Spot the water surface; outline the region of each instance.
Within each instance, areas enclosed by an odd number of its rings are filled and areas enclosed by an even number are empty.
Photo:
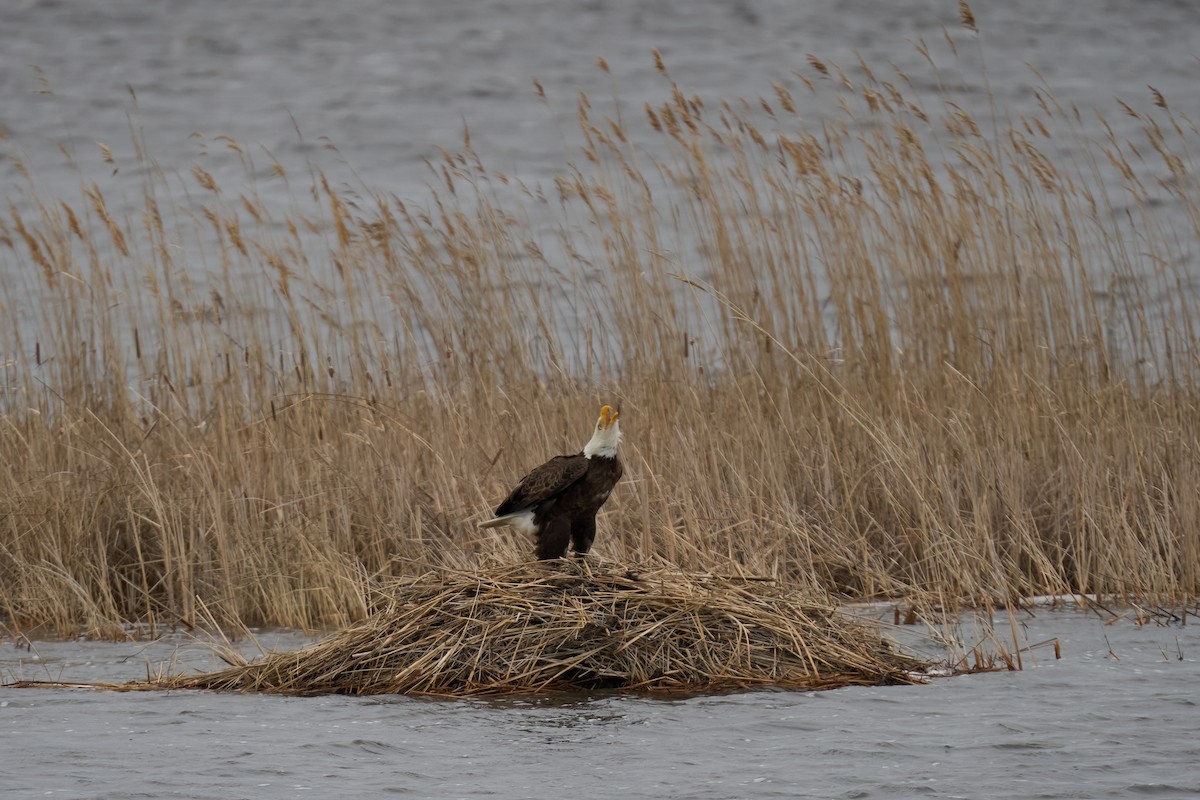
[[[613,695],[498,701],[441,701],[395,697],[280,697],[193,692],[114,693],[81,689],[0,689],[0,782],[6,798],[251,797],[586,798],[956,798],[1002,797],[1063,798],[1188,797],[1200,792],[1197,687],[1200,683],[1200,639],[1194,626],[1113,624],[1081,612],[1042,612],[1022,618],[1025,643],[1059,636],[1064,657],[1057,662],[1047,647],[1025,656],[1026,670],[940,679],[923,686],[854,688],[806,693],[771,691],[670,700]],[[154,644],[73,642],[35,643],[36,654],[5,642],[0,648],[0,669],[6,677],[133,681],[174,656],[177,668],[216,666],[204,647],[166,640]],[[283,635],[277,646],[298,646],[304,639]]]
[[[190,2],[183,0],[110,0],[100,3],[27,0],[7,4],[0,40],[0,120],[10,137],[0,148],[32,164],[45,196],[77,196],[81,167],[88,176],[108,176],[96,142],[107,144],[124,173],[133,173],[131,131],[146,140],[151,154],[166,170],[187,174],[200,151],[224,149],[212,137],[231,135],[253,154],[262,169],[260,192],[286,198],[283,182],[269,178],[270,158],[316,155],[332,142],[340,154],[319,159],[325,169],[344,159],[374,188],[421,202],[433,177],[423,162],[461,144],[464,124],[486,165],[533,182],[560,171],[577,153],[575,91],[586,90],[602,114],[619,95],[625,120],[646,131],[642,107],[668,98],[670,84],[655,71],[650,50],[660,49],[676,83],[714,105],[719,98],[773,96],[772,83],[790,87],[808,125],[842,115],[831,93],[808,94],[796,73],[816,78],[807,54],[842,64],[856,77],[858,55],[891,81],[891,63],[905,69],[918,92],[944,92],[976,111],[987,111],[989,92],[1001,114],[1035,113],[1033,64],[1064,104],[1105,110],[1118,137],[1134,136],[1138,126],[1113,103],[1118,95],[1142,111],[1151,108],[1149,84],[1162,91],[1176,109],[1195,115],[1200,5],[1162,0],[1093,2],[1083,14],[1075,3],[1037,0],[974,4],[981,40],[962,30],[956,0],[824,0],[800,4],[783,0],[699,0],[686,4],[639,0],[596,0],[584,3],[500,0],[398,3],[381,0],[278,0]],[[13,165],[0,159],[0,177],[9,179],[8,195],[21,184]],[[949,31],[961,44],[956,57],[946,44],[942,32]],[[933,66],[915,51],[919,41],[929,43]],[[544,86],[548,104],[534,97],[533,80]],[[67,144],[77,161],[66,161],[56,145]],[[1089,112],[1079,124],[1101,133]],[[595,68],[604,56],[612,74]],[[130,191],[141,197],[135,174]]]

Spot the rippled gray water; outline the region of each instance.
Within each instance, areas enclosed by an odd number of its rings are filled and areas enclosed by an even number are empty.
[[[925,686],[857,688],[811,693],[767,691],[666,701],[610,695],[515,701],[438,701],[403,698],[292,698],[187,692],[115,693],[76,689],[0,689],[0,797],[181,798],[407,797],[434,798],[690,798],[793,797],[816,798],[1186,798],[1200,793],[1200,637],[1196,626],[1113,624],[1080,612],[1043,612],[1022,618],[1025,644],[1059,636],[1063,660],[1044,647],[1024,671],[939,679]],[[145,677],[147,666],[176,655],[178,668],[213,666],[205,648],[164,641],[153,644],[37,643],[33,652],[0,645],[0,669],[6,677],[123,681]],[[294,647],[303,640],[285,635],[275,646]]]
[[[841,114],[828,95],[808,96],[793,73],[815,74],[804,59],[809,52],[850,67],[857,53],[881,71],[894,62],[909,71],[919,90],[943,89],[970,106],[980,109],[985,74],[970,36],[960,29],[957,0],[698,0],[684,4],[655,0],[593,0],[583,3],[495,0],[398,3],[387,0],[210,0],[108,0],[102,3],[14,0],[7,2],[0,36],[0,120],[11,136],[0,153],[18,153],[34,166],[40,188],[49,197],[78,194],[79,166],[65,162],[55,145],[68,144],[87,173],[108,176],[95,142],[106,143],[131,173],[130,126],[136,127],[163,168],[187,174],[200,148],[191,133],[232,135],[250,149],[266,148],[280,157],[308,153],[327,136],[373,188],[420,200],[430,176],[422,161],[459,145],[464,122],[472,128],[472,143],[489,167],[533,180],[558,172],[576,152],[574,92],[583,87],[600,103],[616,92],[630,117],[640,117],[644,101],[661,102],[668,89],[651,64],[650,48],[660,48],[679,85],[706,98],[770,96],[772,81],[792,87],[809,124]],[[1112,102],[1116,95],[1147,109],[1151,83],[1182,111],[1195,112],[1200,5],[1176,0],[1110,0],[1086,4],[1016,0],[1005,3],[976,3],[988,84],[1002,112],[1033,112],[1029,64],[1036,65],[1063,102],[1104,109],[1121,137],[1137,128]],[[927,40],[941,73],[925,67],[912,42]],[[960,39],[960,68],[943,41],[944,28]],[[14,166],[0,159],[0,176],[11,191],[18,182]],[[544,84],[550,103],[545,108],[532,96],[533,78]],[[613,69],[611,79],[594,66],[602,55]],[[264,179],[262,192],[284,191]],[[1099,131],[1088,113],[1082,125]]]
[[[1140,110],[1152,110],[1151,84],[1165,95],[1174,110],[1198,118],[1200,4],[1165,0],[1110,0],[1078,5],[1037,0],[976,4],[981,48],[960,25],[958,0],[694,0],[592,0],[583,3],[495,0],[408,3],[385,0],[210,0],[107,0],[102,3],[14,0],[5,6],[0,43],[0,195],[34,219],[36,202],[63,199],[84,208],[80,182],[96,180],[114,217],[138,225],[148,171],[134,156],[131,128],[166,176],[156,190],[165,207],[187,208],[212,197],[199,189],[189,170],[201,162],[235,205],[239,192],[253,191],[279,220],[306,198],[311,162],[341,191],[379,193],[429,208],[429,187],[440,183],[425,164],[461,147],[464,124],[484,166],[554,191],[549,179],[580,159],[574,93],[583,88],[593,100],[595,119],[619,114],[641,148],[659,146],[643,117],[643,105],[667,100],[671,87],[655,70],[650,50],[659,48],[677,84],[716,107],[718,99],[772,97],[774,82],[792,89],[804,125],[814,131],[831,118],[845,121],[835,82],[818,80],[811,95],[796,74],[817,75],[805,58],[810,52],[858,74],[857,55],[889,77],[894,63],[913,81],[908,93],[935,107],[943,97],[964,106],[981,122],[1036,113],[1034,64],[1063,105],[1080,107],[1078,136],[1064,130],[1042,145],[1057,165],[1099,175],[1116,205],[1108,231],[1129,238],[1121,174],[1083,137],[1103,138],[1104,130],[1090,110],[1102,109],[1116,137],[1148,154],[1133,166],[1153,194],[1164,172],[1140,128],[1114,101],[1118,95]],[[19,333],[29,342],[49,339],[37,308],[52,304],[23,250],[0,249],[0,273]],[[187,250],[186,276],[198,292],[185,308],[208,301],[208,279],[223,273],[212,242],[193,243],[181,234],[172,246]],[[1177,249],[1159,257],[1181,265],[1186,277],[1147,288],[1139,314],[1200,281],[1200,267],[1185,235]],[[687,236],[671,242],[666,223],[656,256],[673,270],[707,280],[703,259]],[[535,218],[528,220],[550,264],[567,261],[553,234],[577,223]],[[1184,232],[1191,226],[1182,202],[1159,191],[1154,212]],[[336,273],[320,235],[308,252],[317,279]],[[251,315],[286,330],[279,308],[246,308]],[[251,176],[220,139],[231,135],[253,162]],[[573,325],[570,300],[555,296],[551,279],[543,290]],[[1095,264],[1096,289],[1107,295],[1108,264]],[[154,326],[132,304],[127,315],[148,332]],[[13,158],[31,167],[36,194],[30,190]],[[139,269],[146,257],[112,259],[123,269]],[[277,159],[288,168],[289,182],[267,169]],[[102,160],[99,142],[112,151],[117,172]],[[934,65],[927,64],[914,45],[926,41]],[[1148,260],[1132,269],[1161,272],[1161,262]],[[948,29],[959,43],[957,57],[943,39]],[[545,87],[547,103],[535,98],[533,80]],[[388,306],[369,315],[382,320],[397,313]],[[866,132],[873,123],[861,118],[849,124]],[[239,267],[261,278],[260,263]],[[604,56],[611,76],[595,65]]]

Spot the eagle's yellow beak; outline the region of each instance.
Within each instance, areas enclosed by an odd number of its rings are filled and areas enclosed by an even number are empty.
[[[603,405],[600,411],[600,427],[606,429],[616,422],[619,412],[615,410],[609,405]]]

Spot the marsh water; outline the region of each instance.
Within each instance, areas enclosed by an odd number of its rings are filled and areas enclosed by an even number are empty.
[[[1021,646],[1059,638],[1062,659],[1048,645],[1023,655],[1024,670],[942,678],[920,686],[856,688],[806,693],[768,691],[666,700],[609,694],[498,701],[452,701],[389,697],[277,697],[187,691],[119,693],[81,689],[0,689],[0,796],[7,798],[379,798],[744,798],[1187,798],[1200,792],[1200,627],[1162,619],[1148,624],[1077,611],[1042,611],[1018,616]],[[0,644],[0,671],[6,679],[137,681],[166,661],[176,670],[216,668],[209,647],[169,636],[153,643],[38,642],[29,648]],[[303,636],[262,635],[262,644],[286,649],[304,644]]]
[[[816,75],[806,62],[807,53],[851,67],[858,55],[884,73],[894,63],[909,72],[917,91],[941,89],[978,110],[990,90],[1001,113],[1032,112],[1033,65],[1064,104],[1104,110],[1119,137],[1136,127],[1113,102],[1119,96],[1138,109],[1149,105],[1151,84],[1183,112],[1194,112],[1200,6],[1177,0],[1103,0],[1080,12],[1074,2],[1034,0],[976,4],[981,49],[960,26],[958,0],[699,0],[682,5],[661,0],[593,0],[583,3],[507,0],[396,3],[385,0],[212,0],[109,0],[103,3],[15,0],[6,4],[0,39],[0,119],[9,135],[0,152],[18,154],[33,167],[44,196],[78,195],[79,169],[107,177],[96,143],[110,147],[124,173],[132,170],[130,132],[135,129],[163,169],[186,174],[202,148],[197,137],[232,136],[267,164],[266,151],[282,159],[336,144],[339,154],[321,160],[324,169],[343,159],[377,189],[419,201],[432,177],[423,162],[461,144],[464,124],[471,129],[472,145],[488,166],[532,181],[553,174],[578,155],[574,126],[576,89],[586,90],[599,107],[616,93],[631,119],[669,94],[669,84],[656,73],[650,51],[658,47],[680,87],[708,99],[771,96],[773,81],[794,88],[802,118],[811,123],[841,114],[828,96],[807,96],[795,72]],[[927,41],[937,69],[925,67],[913,44]],[[948,29],[962,44],[956,58],[942,39]],[[11,163],[0,163],[0,175],[16,184],[18,175]],[[535,78],[546,89],[545,105],[533,95]],[[58,143],[67,144],[76,161],[63,159]],[[598,57],[605,57],[612,75],[596,68]],[[1097,131],[1089,113],[1080,124]]]
[[[1027,0],[977,5],[978,40],[960,27],[958,0],[846,0],[797,3],[780,0],[699,0],[682,5],[660,0],[594,0],[582,3],[506,0],[396,3],[385,0],[212,0],[109,0],[103,3],[17,0],[6,4],[0,35],[0,155],[16,156],[30,168],[41,199],[79,198],[81,179],[97,179],[114,209],[140,207],[145,169],[134,157],[133,133],[176,188],[188,183],[191,166],[201,161],[227,190],[242,189],[246,176],[218,156],[227,149],[217,136],[232,136],[257,164],[255,193],[282,205],[298,191],[265,168],[276,158],[294,170],[309,158],[330,175],[422,206],[437,178],[424,163],[461,146],[465,126],[484,165],[535,185],[581,160],[575,131],[576,91],[586,91],[600,114],[616,115],[646,133],[643,105],[667,100],[671,84],[656,72],[651,51],[658,48],[678,85],[715,105],[719,99],[772,97],[774,82],[792,89],[803,124],[817,130],[824,119],[843,118],[834,94],[806,92],[796,73],[817,76],[805,58],[810,53],[854,71],[857,57],[890,77],[893,64],[906,71],[915,91],[930,101],[943,94],[984,119],[1037,112],[1032,89],[1043,82],[1066,107],[1079,106],[1081,130],[1100,137],[1104,132],[1090,109],[1103,111],[1116,136],[1146,147],[1137,122],[1120,113],[1117,96],[1143,111],[1151,107],[1151,84],[1180,112],[1195,112],[1200,6],[1176,0],[1112,0],[1090,3],[1082,14],[1074,3]],[[0,157],[3,194],[20,205],[32,200],[16,162]],[[945,42],[944,30],[960,41],[956,55]],[[928,44],[932,66],[917,51],[917,42]],[[545,88],[545,103],[534,96],[534,80]],[[100,144],[112,151],[113,162],[102,161]],[[1069,135],[1048,146],[1072,147]],[[602,56],[611,72],[596,68]]]
[[[577,128],[577,91],[588,94],[595,120],[619,119],[639,149],[662,156],[643,109],[669,100],[673,81],[716,111],[722,100],[746,100],[757,123],[779,128],[758,111],[758,98],[773,98],[775,83],[792,92],[800,125],[820,136],[823,124],[842,124],[867,136],[880,121],[843,112],[841,82],[822,78],[807,60],[810,53],[861,78],[858,58],[932,109],[950,100],[995,133],[1007,121],[1040,114],[1034,88],[1079,112],[1039,146],[1068,173],[1089,175],[1113,201],[1099,229],[1128,240],[1130,253],[1144,250],[1127,228],[1132,210],[1124,175],[1100,153],[1107,135],[1146,156],[1131,160],[1160,224],[1191,230],[1189,209],[1157,182],[1168,174],[1138,121],[1123,113],[1117,97],[1141,111],[1155,111],[1152,85],[1176,111],[1196,118],[1200,6],[1164,0],[1095,2],[1082,14],[1069,2],[980,3],[975,12],[979,36],[962,28],[958,0],[697,0],[686,4],[640,0],[592,0],[582,3],[506,0],[399,3],[386,0],[212,0],[112,0],[102,3],[20,0],[6,5],[0,39],[0,197],[30,221],[60,213],[59,199],[87,210],[82,186],[99,188],[111,217],[138,229],[151,185],[173,231],[171,277],[133,277],[131,295],[160,280],[194,289],[180,300],[182,319],[202,319],[212,291],[247,298],[269,270],[253,257],[226,263],[198,205],[225,202],[237,213],[239,195],[253,196],[269,209],[270,221],[258,224],[239,211],[244,231],[273,248],[289,214],[322,219],[327,207],[308,193],[318,174],[360,209],[385,196],[437,216],[431,190],[447,193],[436,165],[464,146],[464,131],[491,179],[483,182],[511,218],[522,220],[547,263],[531,258],[527,279],[562,316],[562,341],[576,341],[572,282],[602,281],[603,270],[568,257],[562,234],[584,251],[601,245],[585,236],[589,224],[552,202],[538,203],[496,179],[501,173],[554,198],[554,178],[578,164],[591,175]],[[1111,265],[1096,264],[1093,291],[1113,308],[1132,296],[1146,314],[1200,285],[1195,251],[1185,240],[1168,254],[1134,261],[1137,275],[1110,276]],[[9,326],[26,342],[47,343],[45,312],[59,300],[20,247],[0,250],[0,269]],[[663,220],[653,263],[704,282],[713,276],[695,236],[671,232],[669,198],[678,194],[646,158],[641,170],[656,187],[656,210]],[[303,234],[306,267],[318,282],[338,275],[327,230]],[[155,330],[152,303],[123,303],[116,335],[132,350],[130,329]],[[288,330],[285,311],[265,299],[238,308],[261,329]],[[366,315],[383,323],[383,339],[408,334],[386,321],[406,313],[404,302],[371,299]],[[98,260],[100,267],[135,271],[155,262],[149,252]],[[212,175],[221,197],[199,187],[193,165]],[[657,73],[652,50],[660,50],[671,79]],[[1113,348],[1133,346],[1114,325]],[[1164,260],[1183,276],[1163,281]],[[1113,253],[1113,244],[1087,241],[1099,253]],[[818,291],[828,288],[817,268]]]
[[[845,66],[853,81],[862,77],[857,58],[931,108],[949,100],[995,131],[1003,121],[1040,114],[1034,92],[1040,86],[1078,114],[1040,146],[1065,171],[1092,176],[1114,201],[1099,229],[1129,238],[1130,253],[1144,250],[1127,229],[1131,204],[1122,173],[1100,153],[1107,136],[1146,155],[1132,164],[1162,225],[1192,230],[1186,205],[1157,183],[1168,174],[1138,121],[1122,113],[1118,97],[1140,111],[1154,111],[1153,85],[1174,111],[1196,117],[1200,5],[1176,0],[1106,0],[1087,5],[1037,0],[977,4],[978,36],[962,28],[958,0],[691,0],[591,0],[579,3],[497,0],[408,3],[385,0],[211,0],[107,0],[103,3],[17,0],[5,4],[0,38],[0,198],[30,221],[60,213],[58,200],[86,210],[82,187],[96,184],[112,217],[137,229],[149,185],[180,230],[170,235],[170,247],[189,256],[172,261],[169,285],[186,284],[196,292],[182,298],[183,319],[202,319],[211,290],[253,298],[246,285],[222,286],[228,268],[197,205],[218,202],[191,173],[196,164],[210,173],[235,211],[242,193],[262,201],[273,219],[261,230],[242,212],[244,230],[273,246],[285,215],[323,216],[325,207],[307,193],[318,172],[345,198],[399,197],[408,208],[435,211],[430,189],[446,190],[436,169],[444,151],[460,151],[468,128],[471,148],[493,178],[501,172],[553,198],[555,177],[577,162],[590,174],[576,122],[576,92],[587,92],[595,120],[619,119],[639,147],[661,156],[642,109],[669,100],[672,81],[716,110],[722,101],[773,99],[775,83],[792,92],[801,126],[817,134],[832,120],[866,136],[877,123],[864,116],[849,120],[840,106],[840,82],[820,78],[806,56]],[[1184,241],[1168,255],[1134,260],[1146,287],[1134,292],[1128,275],[1112,278],[1109,265],[1096,265],[1094,291],[1108,304],[1136,296],[1140,315],[1200,285],[1195,250]],[[523,223],[555,272],[544,282],[542,262],[532,264],[533,281],[573,328],[571,288],[557,271],[566,263],[599,281],[604,273],[574,264],[558,237],[588,227],[582,220],[558,218],[554,202],[526,206],[500,205]],[[47,343],[45,311],[58,301],[23,249],[0,248],[6,323],[26,342]],[[673,237],[664,221],[654,263],[705,282],[712,276],[692,236]],[[305,241],[306,263],[318,282],[338,274],[325,230]],[[266,302],[239,308],[260,327],[288,330],[283,310]],[[153,304],[128,303],[120,308],[130,327],[154,330]],[[140,271],[155,259],[136,251],[133,257],[100,258],[100,267]],[[254,282],[267,272],[258,261],[234,259],[233,276]],[[516,204],[520,193],[493,180],[485,188]],[[385,321],[405,311],[386,303],[367,315]],[[668,193],[655,195],[657,212],[669,219]],[[654,69],[655,47],[670,70],[670,81]],[[1184,275],[1162,282],[1162,260]],[[130,295],[160,279],[138,275]],[[662,178],[646,159],[642,170],[652,182]],[[132,336],[123,322],[116,333],[130,349]],[[1113,347],[1130,346],[1113,331]]]

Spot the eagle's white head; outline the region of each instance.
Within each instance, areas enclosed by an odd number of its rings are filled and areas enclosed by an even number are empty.
[[[595,456],[610,458],[615,457],[622,437],[618,420],[619,412],[608,405],[604,405],[601,409],[594,433],[583,449],[583,454],[589,459]]]

